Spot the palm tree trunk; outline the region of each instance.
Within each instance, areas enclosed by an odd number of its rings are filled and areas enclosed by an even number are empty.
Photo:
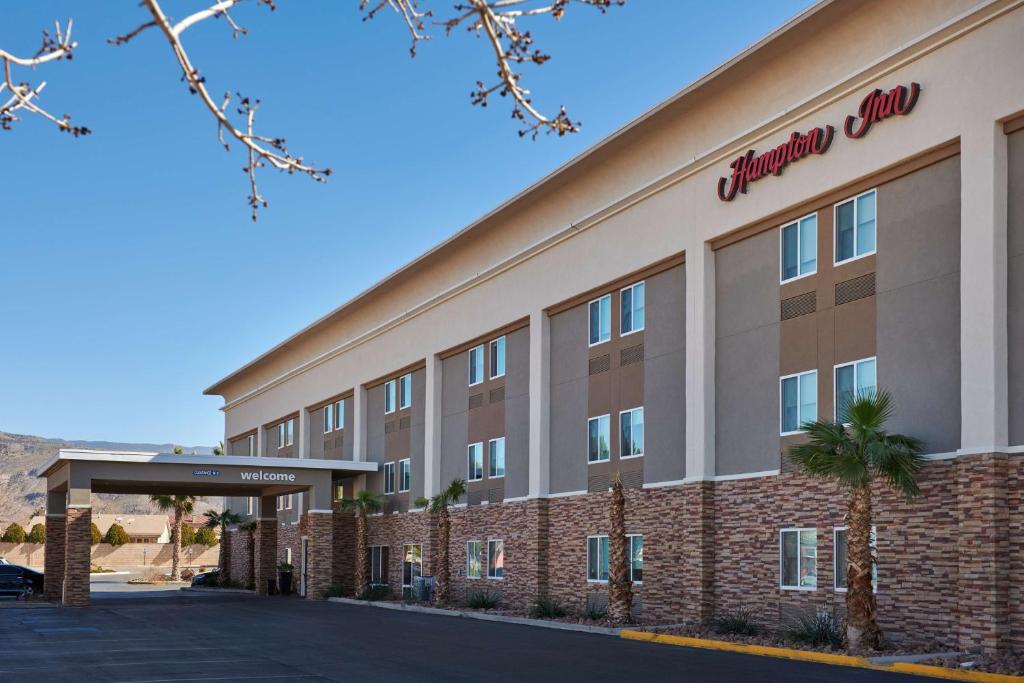
[[[366,512],[361,507],[356,514],[356,557],[355,578],[354,582],[355,586],[355,596],[358,597],[364,594],[368,588],[367,571],[369,561],[367,543],[367,529]]]
[[[609,596],[608,614],[614,623],[622,624],[632,622],[632,592],[629,578],[630,560],[625,529],[625,499],[623,487],[618,473],[613,477],[610,516],[609,549]]]
[[[435,599],[439,605],[447,605],[450,598],[450,561],[449,552],[450,530],[450,515],[447,505],[443,505],[439,513],[439,521],[438,526],[439,532],[437,578],[437,585]]]
[[[227,565],[227,553],[225,547],[225,542],[227,538],[226,533],[226,527],[221,526],[221,533],[218,557],[218,566],[220,570],[222,580],[226,580],[229,579],[229,568]]]
[[[176,581],[180,580],[180,571],[179,564],[181,545],[182,523],[182,511],[180,507],[175,506],[174,529],[174,541],[172,545],[172,565],[171,580]]]
[[[849,516],[847,532],[847,587],[846,600],[847,622],[847,646],[850,652],[859,654],[869,649],[879,649],[882,634],[876,622],[876,604],[872,581],[872,555],[870,541],[872,513],[870,488],[866,486],[851,490],[849,501]]]

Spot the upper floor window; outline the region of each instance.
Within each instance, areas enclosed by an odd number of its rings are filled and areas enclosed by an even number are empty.
[[[784,589],[812,590],[816,589],[816,575],[817,543],[816,529],[812,528],[794,529],[783,529],[780,533],[780,587]]]
[[[870,190],[854,198],[835,205],[835,264],[874,253],[876,249],[876,190]]]
[[[256,456],[256,435],[249,435],[247,438],[248,456]]]
[[[803,424],[817,419],[817,374],[816,370],[805,372],[780,378],[780,406],[781,420],[780,431],[782,435],[800,432]]]
[[[399,408],[402,409],[409,408],[412,404],[412,374],[410,373],[402,376],[399,380]]]
[[[609,415],[603,415],[588,419],[589,442],[588,463],[608,461],[610,457],[610,424]]]
[[[479,345],[469,350],[469,386],[481,383],[484,377],[484,349],[483,345]]]
[[[283,422],[278,425],[278,448],[282,448],[293,445],[294,441],[294,419],[290,419]]]
[[[847,591],[848,579],[847,527],[835,527],[834,532],[834,587],[836,591],[843,592]],[[876,529],[873,525],[870,530],[869,543],[871,554],[871,577],[873,591],[877,594],[877,536]]]
[[[629,410],[620,412],[620,457],[624,458],[640,456],[644,454],[644,411],[643,406]]]
[[[836,419],[842,419],[849,403],[857,396],[862,396],[874,394],[876,390],[876,359],[874,357],[835,366],[835,398],[834,407]]]
[[[503,477],[505,473],[505,438],[501,437],[489,440],[489,452],[488,456],[489,468],[489,478],[495,478]]]
[[[605,295],[589,303],[589,344],[592,346],[610,340],[611,303],[611,299],[610,295]]]
[[[384,492],[386,496],[394,493],[395,465],[392,461],[384,464]]]
[[[620,292],[620,336],[643,330],[645,326],[645,282],[640,282],[624,288]]]
[[[391,380],[385,383],[385,414],[394,412],[396,408],[396,400],[397,380]]]
[[[800,219],[781,228],[781,281],[784,282],[815,273],[816,269],[817,234],[817,214],[815,213]]]
[[[468,481],[476,481],[482,479],[483,475],[483,445],[481,441],[477,443],[469,444],[467,448],[468,467],[467,478]]]
[[[411,459],[403,459],[399,461],[399,492],[406,492],[410,490],[411,484]]]
[[[504,376],[506,364],[505,357],[506,342],[505,335],[489,343],[489,377],[492,379]]]
[[[344,428],[345,412],[345,399],[337,401],[334,405],[334,429],[337,430]]]
[[[331,432],[334,428],[334,404],[327,404],[324,408],[324,421],[323,430],[325,434]]]

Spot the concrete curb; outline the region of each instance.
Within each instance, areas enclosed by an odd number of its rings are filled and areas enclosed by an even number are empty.
[[[188,592],[207,593],[230,594],[242,594],[255,595],[255,591],[246,589],[224,588],[196,587],[188,586],[184,586],[179,588],[180,591]]]
[[[349,598],[332,597],[327,599],[328,602],[360,606],[375,607],[384,609],[442,616],[466,618],[479,620],[523,625],[560,630],[572,631],[602,635],[619,635],[620,629],[537,619],[467,611],[428,607],[394,602],[366,601]]]
[[[1024,683],[1024,677],[956,669],[919,664],[905,661],[888,664],[875,663],[866,658],[853,656],[775,647],[745,644],[641,631],[623,629],[619,636],[625,639],[671,645],[723,651],[752,655],[772,657],[834,665],[910,674],[944,679],[977,683]]]

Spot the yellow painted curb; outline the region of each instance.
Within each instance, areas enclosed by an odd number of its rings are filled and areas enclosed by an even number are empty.
[[[910,663],[896,663],[889,665],[874,664],[866,658],[837,654],[739,643],[624,629],[620,633],[620,637],[625,639],[664,644],[779,658],[908,674],[976,683],[1024,683],[1024,677],[1018,676],[980,672]]]

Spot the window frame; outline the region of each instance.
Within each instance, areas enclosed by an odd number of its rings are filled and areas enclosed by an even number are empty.
[[[483,578],[483,564],[481,560],[482,548],[480,540],[467,540],[466,545],[467,562],[466,567],[466,578],[470,580],[475,580]],[[472,545],[476,545],[475,559],[476,557],[476,574],[472,574],[472,560],[475,554],[470,551]]]
[[[484,477],[483,448],[483,442],[474,442],[467,445],[467,482],[481,481]],[[474,471],[472,457],[472,452],[474,448],[479,448],[480,477],[473,477]]]
[[[254,513],[255,508],[254,505],[254,498],[250,496],[246,498],[246,508],[247,510],[246,515],[251,517]]]
[[[256,457],[256,435],[251,434],[247,437],[248,449],[248,457]]]
[[[628,336],[645,330],[646,320],[646,291],[645,280],[641,280],[619,289],[620,326],[620,330],[619,334],[620,338]],[[631,294],[631,305],[633,309],[631,313],[631,319],[635,319],[635,289],[638,286],[643,286],[644,294],[644,323],[639,327],[635,327],[629,331],[623,331],[623,318],[621,310],[622,304],[622,293],[628,290],[633,290],[634,294]]]
[[[504,548],[503,539],[488,539],[486,549],[486,578],[489,580],[504,580]],[[492,554],[491,547],[494,543],[500,544],[501,552],[502,564],[500,568],[501,574],[500,576],[491,576],[491,560],[493,556]]]
[[[290,446],[294,445],[294,418],[286,420],[284,424],[286,425],[285,433],[287,441],[286,446]]]
[[[397,384],[397,379],[393,379],[385,382],[384,389],[384,411],[385,415],[392,414],[396,411],[398,395]]]
[[[588,418],[587,427],[587,459],[588,465],[609,462],[610,460],[612,450],[610,442],[610,414],[606,413]],[[595,420],[600,420],[604,418],[607,422],[608,450],[608,457],[603,459],[590,460],[590,424]]]
[[[626,535],[628,545],[629,559],[629,579],[631,583],[642,585],[643,581],[642,579],[638,580],[634,579],[633,554],[633,541],[635,538],[639,538],[641,543],[641,551],[643,550],[644,538],[644,534],[628,533]],[[643,567],[641,565],[641,572],[643,571]],[[641,564],[643,560],[641,556]]]
[[[345,399],[340,399],[334,403],[334,431],[344,430]]]
[[[412,407],[413,373],[405,373],[405,374],[398,378],[399,391],[398,402],[398,409],[403,410]],[[408,391],[405,390],[407,381],[408,387]],[[407,398],[408,402],[404,402]]]
[[[402,588],[410,588],[416,576],[411,567],[419,566],[419,576],[423,576],[423,543],[403,543],[402,552]],[[418,547],[418,562],[410,562],[410,578],[409,583],[405,583],[405,571],[406,559],[408,556],[408,548]]]
[[[468,362],[468,386],[472,387],[481,384],[484,380],[485,373],[487,372],[487,365],[484,351],[486,345],[480,344],[471,348],[467,354]],[[480,373],[477,380],[473,382],[474,370],[474,352],[479,352],[479,365]]]
[[[779,264],[780,284],[785,284],[818,274],[817,273],[818,231],[817,211],[787,222],[779,227]],[[813,217],[815,220],[815,262],[814,269],[807,273],[799,274],[799,266],[801,258],[801,230],[803,222]],[[784,239],[783,234],[785,229],[795,225],[797,229],[797,275],[789,278],[785,278],[784,243]]]
[[[786,527],[779,530],[779,574],[778,585],[780,590],[812,592],[818,590],[817,581],[818,574],[817,569],[817,550],[818,546],[817,541],[817,527]],[[801,548],[801,533],[813,530],[815,537],[815,586],[799,586],[800,571],[802,563]],[[797,585],[793,586],[784,585],[784,533],[797,533],[797,552],[796,556],[797,564]]]
[[[394,461],[384,463],[383,471],[384,475],[384,495],[393,495],[395,492],[395,474],[396,470]]]
[[[645,442],[641,448],[641,452],[637,454],[623,455],[623,442],[622,419],[623,415],[627,413],[631,415],[630,431],[632,436],[633,423],[631,414],[639,410],[642,416],[644,413],[644,407],[643,405],[619,411],[620,434],[619,443],[619,456],[620,460],[630,459],[643,457],[645,450]],[[644,428],[644,442],[646,439],[646,431]]]
[[[607,293],[596,298],[588,302],[587,306],[588,312],[588,348],[592,348],[611,341],[611,294]],[[601,301],[608,298],[608,312],[609,316],[608,327],[608,337],[594,342],[590,340],[591,320],[592,311],[591,306],[595,303]],[[600,321],[599,319],[599,338],[600,336]],[[600,304],[598,310],[600,316]]]
[[[838,421],[838,383],[837,379],[839,369],[849,366],[853,366],[854,370],[854,379],[855,395],[858,382],[858,365],[870,361],[875,361],[876,393],[878,388],[877,371],[877,356],[871,356],[855,360],[836,364],[833,367],[832,375],[833,385],[833,421]]]
[[[601,562],[601,549],[602,545],[600,539],[605,539],[605,547],[606,545],[604,560],[606,568],[607,566],[606,574],[610,577],[610,568],[608,556],[610,552],[610,544],[608,534],[593,534],[586,537],[586,556],[585,571],[587,578],[587,583],[598,584],[608,584],[609,578],[600,579],[602,565]],[[592,539],[597,539],[597,549],[598,555],[597,574],[598,578],[594,579],[590,578],[590,545]]]
[[[832,251],[833,259],[833,266],[844,264],[876,254],[878,245],[878,205],[877,186],[835,203],[833,207],[833,247]],[[857,199],[870,194],[875,194],[875,246],[871,251],[860,254],[856,254],[856,247],[859,235],[858,210]],[[853,239],[854,245],[854,255],[846,259],[838,260],[838,208],[849,202],[853,202],[854,211],[853,220],[854,235]]]
[[[799,427],[805,422],[802,420],[798,420],[797,430],[786,431],[784,421],[784,408],[783,385],[784,380],[796,378],[797,382],[797,406],[798,414],[801,406],[800,395],[800,377],[813,373],[816,377],[818,371],[816,368],[811,370],[780,376],[778,393],[779,401],[779,436],[786,436],[797,435],[807,433]],[[815,379],[815,420],[818,416],[818,383]]]
[[[279,450],[285,447],[285,424],[283,420],[282,422],[277,425],[278,436],[278,440],[277,449]]]
[[[506,469],[505,465],[506,443],[506,438],[503,436],[488,440],[488,445],[487,456],[488,462],[487,471],[489,479],[500,479],[504,478]],[[492,449],[492,445],[500,441],[502,445],[501,452],[501,474],[494,474],[494,461]]]
[[[398,460],[398,493],[405,493],[411,490],[411,458],[406,458]],[[403,483],[405,486],[403,489]]]
[[[833,588],[835,592],[844,593],[848,592],[848,587],[839,587],[838,582],[840,574],[838,570],[838,550],[839,546],[838,539],[839,532],[846,532],[848,525],[833,526]],[[878,553],[877,544],[878,538],[876,525],[871,526],[873,568],[872,581],[873,594],[877,596],[879,594],[878,583]],[[842,575],[845,576],[845,567]]]
[[[369,582],[371,586],[388,586],[388,563],[385,556],[389,554],[389,546],[385,545],[369,545],[370,565],[370,573]],[[379,572],[379,576],[383,581],[373,582],[375,564]],[[377,552],[377,557],[375,562],[374,555],[375,549]]]
[[[506,335],[503,335],[491,341],[487,344],[487,356],[485,360],[487,367],[487,375],[489,379],[497,379],[505,376],[507,371],[507,344]],[[494,350],[498,345],[500,341],[501,372],[495,374],[493,364],[495,359]]]
[[[324,429],[323,434],[330,434],[334,429],[334,403],[329,403],[324,406],[324,414],[323,425]]]

